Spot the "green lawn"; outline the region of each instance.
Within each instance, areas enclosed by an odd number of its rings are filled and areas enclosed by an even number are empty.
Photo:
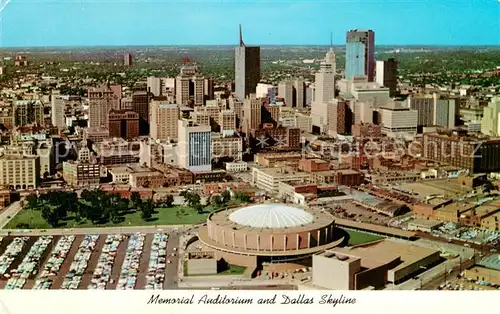
[[[157,208],[151,220],[146,221],[141,218],[140,212],[133,212],[123,216],[124,220],[116,224],[111,222],[106,224],[96,225],[87,220],[81,221],[78,225],[70,215],[65,221],[61,221],[61,225],[57,228],[70,228],[109,227],[132,226],[165,225],[171,225],[194,224],[203,222],[207,217],[210,212],[214,210],[213,206],[208,206],[202,214],[198,214],[194,209],[186,206],[175,206],[171,208]],[[29,229],[49,229],[53,228],[41,217],[41,211],[35,210],[23,210],[6,225],[5,229],[19,229],[19,224],[27,224]]]
[[[193,275],[189,275],[190,277],[199,276],[208,276],[229,275],[239,275],[243,274],[246,270],[246,267],[228,264],[228,268],[224,270],[212,275],[211,274],[203,275],[205,274]],[[188,277],[187,270],[188,272],[188,267],[187,262],[184,262],[183,267],[184,276]]]
[[[348,245],[351,246],[363,244],[376,241],[383,239],[384,239],[384,237],[371,234],[352,230],[345,230],[349,235],[349,240]]]

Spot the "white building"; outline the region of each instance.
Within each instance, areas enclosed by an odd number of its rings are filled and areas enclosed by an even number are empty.
[[[457,113],[457,104],[455,99],[438,99],[436,94],[434,94],[434,108],[433,120],[434,118],[433,125],[438,126],[444,127],[452,130],[455,126],[455,121]]]
[[[248,166],[247,162],[241,161],[237,162],[229,162],[225,164],[226,168],[226,171],[231,172],[244,172],[248,170]]]
[[[328,123],[327,118],[328,114],[328,102],[335,98],[335,86],[336,58],[332,48],[325,56],[325,58],[321,63],[319,72],[316,73],[315,78],[315,88],[314,95],[311,107],[311,111],[312,123],[314,127],[319,128],[320,133],[326,132]]]
[[[500,136],[500,125],[499,121],[500,117],[500,96],[495,96],[488,105],[488,106],[484,108],[482,121],[481,122],[481,132],[486,135],[491,136]]]
[[[395,107],[391,108],[380,108],[382,126],[381,130],[383,134],[390,136],[395,136],[405,134],[416,134],[417,130],[418,115],[418,111],[413,109],[405,108],[398,108]]]
[[[65,110],[65,103],[58,91],[52,93],[51,106],[51,115],[52,125],[62,129],[66,127],[65,122],[64,112]]]
[[[256,97],[259,98],[264,98],[268,96],[268,93],[269,89],[274,88],[274,85],[270,84],[260,83],[258,83],[256,89]]]
[[[201,125],[192,120],[181,119],[178,120],[179,144],[179,154],[178,158],[179,166],[194,172],[208,171],[212,171],[211,157],[212,159],[212,152],[211,127],[206,125]]]

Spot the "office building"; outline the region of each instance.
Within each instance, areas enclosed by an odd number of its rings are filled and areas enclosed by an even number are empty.
[[[328,105],[328,136],[335,136],[339,134],[346,134],[350,133],[352,122],[352,113],[350,108],[345,100],[333,99]]]
[[[424,158],[434,161],[446,163],[452,166],[468,170],[472,173],[487,173],[500,171],[500,158],[497,157],[500,150],[500,139],[489,139],[482,137],[474,136],[470,134],[461,134],[455,132],[450,134],[429,133],[423,134]]]
[[[370,82],[373,82],[375,69],[375,60],[374,56],[375,52],[375,33],[371,30],[361,30],[355,29],[347,32],[346,41],[346,64],[345,75],[346,79],[350,79],[351,77],[362,76],[366,76]]]
[[[500,136],[500,125],[499,121],[500,117],[500,97],[497,96],[492,98],[487,107],[483,108],[483,117],[481,121],[481,132],[486,135],[491,136]]]
[[[14,120],[14,126],[22,126],[30,124],[44,125],[43,104],[40,100],[17,100],[13,102]]]
[[[350,99],[349,102],[350,109],[353,114],[353,124],[373,123],[373,115],[374,111],[372,105],[368,103],[354,99]]]
[[[265,127],[256,130],[252,130],[250,141],[251,147],[255,152],[261,151],[276,150],[299,150],[301,142],[301,133],[300,129],[296,128],[274,127]]]
[[[194,121],[185,119],[178,119],[178,130],[179,134],[178,138],[179,144],[179,166],[191,171],[200,172],[211,171],[212,167],[211,161],[212,157],[212,151],[211,130],[210,126],[202,125],[199,124]]]
[[[60,129],[62,129],[66,127],[65,122],[65,118],[64,114],[65,110],[65,103],[61,96],[58,92],[53,91],[51,95],[51,115],[52,125]]]
[[[251,130],[259,129],[261,124],[262,100],[257,98],[255,94],[251,94],[244,100],[243,107],[243,114],[244,118],[243,129],[246,134],[249,134]]]
[[[67,184],[71,186],[77,187],[94,188],[98,188],[100,181],[100,166],[97,164],[87,163],[83,163],[79,161],[67,161],[63,163],[63,177]]]
[[[14,153],[6,153],[4,156],[0,157],[0,186],[6,186],[13,190],[35,189],[39,185],[40,169],[40,161],[38,156],[25,156],[21,150]]]
[[[100,86],[95,88],[91,88],[88,90],[89,108],[89,127],[108,127],[108,114],[111,109],[119,109],[121,102],[121,85],[116,85],[104,84]]]
[[[269,93],[269,89],[273,89],[276,87],[272,84],[258,83],[256,89],[256,94],[257,98],[265,98],[270,96]]]
[[[135,90],[132,95],[132,110],[139,114],[139,131],[140,135],[149,135],[149,103],[152,97],[151,93],[143,90]]]
[[[240,27],[240,42],[239,46],[235,48],[235,95],[241,100],[245,99],[248,95],[256,93],[256,88],[261,78],[260,51],[260,47],[254,47],[246,46],[242,37],[241,24]]]
[[[278,85],[278,96],[282,98],[283,98],[284,101],[286,106],[292,108],[290,107],[294,107],[294,92],[293,81],[289,80],[281,81]]]
[[[434,97],[431,95],[410,95],[407,100],[409,105],[409,108],[418,111],[418,127],[432,126],[434,123],[434,111],[435,113],[434,104]]]
[[[279,105],[280,104],[267,104],[262,107],[262,113],[261,117],[262,123],[269,123],[274,125],[272,126],[276,126],[279,124],[280,118],[280,112],[285,109],[293,114],[295,112],[292,108]]]
[[[157,77],[147,77],[147,89],[153,96],[158,97],[163,95],[163,82],[164,84],[163,78]]]
[[[381,86],[389,88],[391,97],[395,96],[397,88],[398,70],[398,63],[394,58],[390,58],[386,61],[376,61],[376,82]]]
[[[181,105],[192,107],[197,106],[203,106],[205,97],[204,95],[205,91],[205,78],[198,73],[198,68],[194,65],[186,65],[181,68],[181,72],[176,78],[175,84],[176,88],[176,104]]]
[[[325,59],[321,62],[319,71],[315,75],[315,87],[311,110],[311,114],[313,127],[317,133],[326,133],[328,123],[327,119],[328,111],[328,102],[332,101],[335,97],[335,83],[336,61],[336,57],[332,47],[326,54]]]
[[[283,98],[286,106],[295,108],[300,109],[304,108],[305,102],[305,84],[303,78],[293,78],[295,79],[286,80],[279,83],[278,88],[278,95]]]
[[[104,140],[98,143],[94,143],[92,147],[102,165],[111,165],[126,164],[135,163],[139,162],[140,158],[140,144],[136,142],[129,142],[124,139],[120,138],[115,138],[108,140]]]
[[[169,104],[161,101],[153,100],[150,105],[151,120],[150,121],[150,135],[152,139],[159,140],[167,140],[176,139],[178,136],[178,120],[180,117],[180,110],[178,105],[174,104]]]
[[[236,116],[234,111],[232,110],[222,110],[219,114],[219,119],[218,123],[220,127],[220,133],[224,135],[225,136],[231,136],[235,133],[236,127]]]
[[[433,125],[442,127],[450,129],[454,129],[459,113],[459,109],[458,102],[454,99],[442,99],[437,96],[437,94],[434,94],[434,111],[433,116],[434,120]]]
[[[128,53],[124,54],[124,66],[129,67],[133,66],[133,58],[132,54]]]
[[[416,134],[417,130],[418,112],[419,111],[408,108],[403,108],[393,106],[395,107],[381,108],[379,111],[381,115],[382,133],[390,136],[394,136],[408,134]]]
[[[230,158],[234,161],[241,161],[243,153],[243,141],[241,137],[237,136],[226,136],[216,133],[212,133],[211,146],[212,144],[212,159],[219,158]]]
[[[124,138],[131,139],[135,138],[139,136],[139,115],[136,111],[119,110],[115,110],[111,109],[109,113],[109,121],[108,128],[110,137],[119,137]]]

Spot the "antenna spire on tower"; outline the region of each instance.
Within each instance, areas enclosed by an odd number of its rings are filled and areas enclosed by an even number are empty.
[[[242,47],[246,46],[245,45],[243,41],[242,32],[242,27],[240,23],[239,25],[239,32],[240,46]]]
[[[331,32],[330,35],[330,51],[333,51],[333,32]]]

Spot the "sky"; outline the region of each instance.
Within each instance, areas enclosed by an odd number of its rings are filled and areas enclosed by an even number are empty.
[[[121,0],[12,0],[0,14],[0,47],[102,46],[166,45],[238,45],[238,24],[242,24],[244,41],[248,45],[328,45],[332,31],[334,44],[345,45],[345,32],[350,29],[371,29],[375,31],[377,45],[500,45],[500,0],[306,0],[287,1],[281,0]]]

